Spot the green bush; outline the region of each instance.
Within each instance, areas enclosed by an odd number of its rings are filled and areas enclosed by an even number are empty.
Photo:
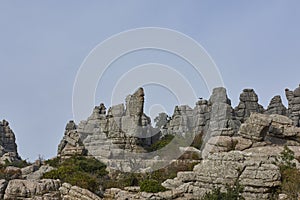
[[[244,198],[239,194],[243,192],[243,187],[240,186],[238,182],[237,182],[232,186],[226,186],[226,192],[221,192],[220,188],[214,188],[211,193],[206,193],[202,200],[244,200]]]
[[[143,180],[143,174],[127,173],[122,173],[118,172],[120,173],[118,176],[112,177],[111,178],[104,181],[103,182],[103,187],[106,189],[113,188],[117,188],[124,189],[125,187],[134,186],[139,186],[140,179],[141,180]],[[117,178],[117,182],[116,180]]]
[[[51,171],[44,174],[43,178],[55,179],[59,179],[63,182],[70,183],[72,185],[76,185],[83,188],[88,189],[93,192],[97,193],[98,187],[102,181],[103,177],[109,173],[105,170],[106,166],[101,162],[94,158],[88,158],[81,156],[74,156],[62,162],[58,161],[58,159],[53,159],[50,161],[46,161],[50,164],[57,167],[57,169]]]
[[[60,157],[56,157],[45,161],[45,163],[51,166],[56,168],[60,166],[59,165],[61,162],[61,158]]]
[[[161,149],[170,143],[174,138],[174,136],[172,135],[165,135],[165,136],[156,142],[151,145],[148,149],[148,151],[151,151],[149,152],[155,151]]]
[[[299,198],[300,190],[300,171],[296,168],[295,163],[291,162],[294,160],[294,152],[291,150],[286,146],[285,146],[283,151],[282,151],[280,155],[281,161],[280,169],[282,182],[279,192],[283,193],[289,196],[289,198],[293,200],[297,200]]]
[[[142,181],[140,185],[140,190],[144,192],[155,193],[166,191],[166,188],[163,187],[160,182],[157,181],[152,179],[147,179],[143,181]]]

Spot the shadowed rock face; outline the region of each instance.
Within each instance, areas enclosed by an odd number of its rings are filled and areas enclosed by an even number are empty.
[[[0,162],[5,162],[5,160],[7,160],[11,162],[15,160],[19,160],[20,158],[17,151],[17,146],[15,142],[15,135],[9,126],[9,122],[8,122],[5,120],[3,120],[0,124]]]
[[[291,90],[287,89],[285,91],[288,102],[288,115],[292,120],[295,126],[300,126],[300,84],[299,87],[294,90],[295,91],[289,91]]]

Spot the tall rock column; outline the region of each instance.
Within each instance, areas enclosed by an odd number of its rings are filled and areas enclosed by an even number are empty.
[[[0,122],[0,163],[4,163],[6,160],[10,162],[12,162],[16,160],[19,160],[20,158],[17,151],[17,146],[15,142],[16,139],[14,134],[10,127],[9,126],[9,122],[5,120],[1,121]]]

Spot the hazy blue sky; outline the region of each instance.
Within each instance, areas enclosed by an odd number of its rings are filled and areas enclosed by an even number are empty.
[[[216,63],[220,70],[233,105],[236,106],[240,92],[247,87],[254,88],[259,95],[261,103],[266,107],[272,96],[280,93],[285,101],[284,92],[285,87],[293,89],[300,83],[300,0],[256,0],[251,1],[241,0],[216,1],[212,0],[204,1],[177,1],[173,0],[165,1],[66,1],[26,1],[0,0],[0,83],[1,87],[0,104],[0,117],[8,120],[16,135],[19,152],[24,159],[28,158],[34,160],[40,154],[46,158],[53,157],[56,153],[57,146],[63,136],[65,125],[68,120],[72,118],[72,91],[76,73],[84,59],[96,45],[110,36],[129,29],[149,26],[162,27],[177,30],[188,35],[200,43],[208,52]],[[162,92],[148,86],[146,90],[146,98],[153,102],[165,104],[168,112],[175,106],[174,101],[169,100],[162,95],[153,95]],[[104,84],[109,88],[113,87],[109,74],[120,73],[122,62],[106,76]],[[107,91],[97,91],[96,102],[104,101],[108,105]],[[198,91],[197,95],[208,98],[207,90],[202,93]],[[152,57],[144,59],[151,61],[156,58],[155,53],[151,53]],[[199,82],[199,88],[203,87]]]

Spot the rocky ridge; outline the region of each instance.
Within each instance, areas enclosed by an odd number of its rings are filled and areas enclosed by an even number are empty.
[[[115,188],[107,189],[104,194],[104,199],[199,199],[206,193],[217,187],[224,191],[227,184],[233,184],[237,182],[244,188],[241,195],[246,199],[269,199],[273,197],[273,192],[282,184],[278,161],[278,156],[286,146],[294,152],[296,157],[300,157],[300,130],[299,126],[300,112],[300,86],[293,91],[286,89],[286,94],[289,104],[287,110],[283,104],[280,96],[276,96],[270,101],[270,105],[265,110],[258,102],[258,98],[253,89],[245,89],[240,96],[240,102],[237,107],[233,108],[224,88],[215,88],[209,100],[200,99],[193,109],[188,106],[176,106],[173,114],[169,121],[159,130],[152,127],[150,118],[143,113],[144,99],[144,90],[141,88],[126,98],[126,105],[121,104],[113,106],[107,110],[103,103],[95,107],[91,116],[86,120],[77,125],[72,120],[67,124],[63,138],[58,147],[58,156],[65,159],[73,155],[93,156],[106,163],[109,167],[132,171],[132,167],[143,167],[144,163],[149,162],[155,165],[164,158],[144,159],[142,164],[135,166],[126,163],[128,159],[127,152],[142,153],[146,151],[145,147],[150,145],[166,134],[177,135],[184,137],[199,135],[203,136],[204,145],[201,150],[202,156],[201,162],[194,167],[193,171],[178,173],[176,178],[167,180],[162,184],[168,191],[156,193],[139,192],[139,187],[132,187],[121,189]],[[42,175],[54,168],[38,162],[30,166],[23,168],[6,167],[6,171],[14,171],[15,175],[11,180],[0,180],[0,198],[9,199],[47,199],[51,200],[72,199],[103,199],[87,190],[59,181],[61,180],[42,179]],[[17,152],[17,147],[15,143],[15,137],[7,121],[0,122],[1,145],[2,149],[1,160],[8,157],[10,162],[20,159]],[[299,163],[294,160],[299,169]]]

